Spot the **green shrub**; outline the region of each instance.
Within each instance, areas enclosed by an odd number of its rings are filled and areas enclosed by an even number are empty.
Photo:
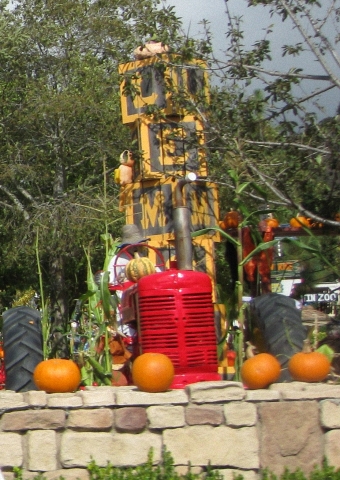
[[[217,472],[208,467],[206,472],[199,474],[192,473],[190,464],[186,473],[181,475],[177,473],[174,464],[172,455],[165,449],[163,449],[161,462],[155,466],[153,463],[153,451],[150,449],[147,462],[141,466],[133,467],[116,467],[110,464],[105,467],[98,467],[95,462],[91,462],[88,467],[91,480],[197,480],[222,480],[224,477]]]
[[[106,467],[100,467],[93,461],[88,465],[88,469],[90,476],[90,480],[222,480],[223,476],[216,470],[209,466],[201,473],[192,473],[190,463],[185,474],[180,474],[176,472],[172,455],[164,448],[162,454],[161,463],[153,465],[153,452],[151,448],[146,464],[135,467],[116,467],[109,463]],[[340,480],[340,469],[336,469],[328,464],[326,459],[320,467],[315,467],[308,477],[299,469],[292,472],[286,469],[282,475],[278,477],[268,469],[261,471],[259,477],[260,480]],[[16,480],[24,480],[21,468],[13,468],[14,473]],[[46,480],[43,474],[39,474],[32,480]],[[236,475],[233,480],[243,480],[243,475]],[[65,480],[61,475],[58,480]]]

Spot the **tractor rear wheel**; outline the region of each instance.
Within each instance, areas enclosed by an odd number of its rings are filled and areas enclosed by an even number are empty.
[[[301,316],[301,312],[296,306],[295,300],[282,294],[272,293],[268,293],[252,299],[252,311],[255,322],[261,333],[266,347],[267,352],[276,356],[280,362],[282,368],[282,372],[278,381],[281,382],[293,381],[288,371],[288,363],[291,356],[296,353],[302,350],[303,344],[303,340],[306,339],[307,331],[302,322]]]
[[[39,311],[29,307],[23,306],[19,306],[8,310],[3,313],[3,337],[4,357],[6,377],[5,388],[8,390],[13,390],[17,392],[33,390],[37,390],[33,380],[33,372],[37,364],[43,360],[43,348],[41,324],[41,316]]]

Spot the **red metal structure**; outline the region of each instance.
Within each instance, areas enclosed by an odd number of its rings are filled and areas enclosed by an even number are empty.
[[[217,341],[213,300],[213,291],[211,279],[208,274],[193,270],[192,255],[192,241],[190,231],[190,211],[183,201],[183,189],[186,184],[196,180],[196,175],[192,174],[178,182],[175,192],[175,203],[173,211],[176,258],[176,269],[172,263],[170,269],[142,277],[134,284],[124,283],[117,287],[122,291],[120,310],[122,323],[131,327],[131,330],[137,332],[136,336],[131,338],[133,342],[132,348],[133,358],[143,353],[150,352],[164,353],[173,361],[176,376],[170,388],[184,388],[187,384],[203,381],[221,380],[218,372]],[[139,244],[126,246],[117,254],[114,269],[118,270],[121,264],[120,257],[127,254],[132,258],[134,250],[140,246],[158,250],[145,244]],[[156,267],[165,268],[164,259],[160,251],[156,251]],[[116,289],[112,284],[109,289]]]
[[[137,322],[138,340],[138,353],[155,352],[166,354],[172,361],[175,368],[175,377],[171,388],[182,388],[191,383],[210,380],[220,380],[221,376],[217,373],[218,367],[214,318],[214,312],[212,300],[212,287],[210,278],[206,273],[183,270],[171,269],[164,272],[156,273],[142,278],[136,284],[125,291],[122,298],[122,306],[123,323]]]

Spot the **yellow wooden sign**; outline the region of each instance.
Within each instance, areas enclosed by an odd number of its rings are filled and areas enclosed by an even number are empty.
[[[131,126],[132,134],[132,140],[136,140],[138,146],[138,150],[142,152],[142,157],[139,161],[135,162],[134,171],[134,180],[159,178],[165,174],[184,176],[188,171],[192,171],[203,177],[207,176],[207,163],[204,149],[205,137],[202,122],[193,116],[187,116],[182,119],[172,117],[156,122],[152,122],[146,119],[141,119],[137,121]]]
[[[154,235],[173,233],[174,229],[173,218],[174,198],[174,194],[177,183],[177,179],[173,178],[168,178],[160,180],[153,180],[137,182],[122,187],[120,198],[120,210],[125,211],[126,219],[126,223],[133,223],[137,225],[139,229],[149,236]],[[183,190],[185,202],[191,212],[191,228],[193,232],[201,229],[218,226],[219,210],[217,189],[214,183],[203,181],[198,181],[186,185]]]
[[[176,57],[169,55],[159,56],[137,61],[126,63],[119,66],[119,73],[123,76],[120,88],[121,98],[122,124],[126,124],[134,122],[148,111],[148,106],[154,106],[160,108],[165,115],[184,115],[185,113],[181,108],[174,104],[172,92],[187,92],[190,96],[194,96],[203,90],[207,93],[207,74],[205,68],[205,64],[200,61],[195,60],[186,65],[180,65],[171,61]]]

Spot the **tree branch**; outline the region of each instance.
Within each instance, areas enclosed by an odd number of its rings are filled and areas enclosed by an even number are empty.
[[[290,104],[286,105],[277,112],[272,113],[270,116],[266,117],[265,121],[268,121],[282,114],[286,111],[293,109],[294,107],[311,99],[336,87],[337,86],[333,84],[323,89],[319,90],[318,90],[305,97],[301,98]]]
[[[286,11],[289,16],[298,29],[313,53],[316,57],[320,64],[330,77],[331,81],[340,88],[340,80],[334,74],[331,69],[328,65],[324,57],[320,51],[312,41],[297,17],[293,12],[289,6],[286,0],[280,0],[281,5]]]
[[[249,167],[274,194],[287,206],[293,207],[295,209],[300,213],[306,216],[311,219],[329,226],[340,228],[340,223],[336,221],[329,220],[319,216],[312,212],[304,208],[300,203],[296,202],[292,199],[287,197],[268,180],[256,167],[250,160],[242,155],[245,161]]]
[[[317,21],[312,17],[309,10],[302,4],[301,0],[297,0],[297,2],[302,9],[303,7],[304,14],[309,21],[315,33],[315,36],[321,39],[324,44],[338,66],[340,68],[340,60],[337,53],[334,49],[328,38],[325,36],[321,30],[322,27],[319,26]],[[326,22],[326,20],[329,16],[331,12],[335,7],[334,2],[333,1],[333,5],[331,5],[326,14],[324,20],[324,25]]]
[[[11,200],[17,209],[22,212],[25,219],[26,220],[28,220],[30,217],[28,213],[25,209],[23,205],[15,195],[11,192],[3,185],[0,184],[0,190],[2,190]]]
[[[317,153],[324,154],[329,154],[332,152],[328,149],[324,149],[312,147],[311,146],[293,142],[268,142],[254,141],[243,139],[244,143],[256,145],[269,146],[269,147],[274,146],[288,147],[293,146],[291,147],[296,147],[301,150],[305,150],[310,151]]]
[[[332,81],[332,77],[329,75],[315,75],[311,74],[291,73],[290,72],[286,73],[280,72],[278,71],[265,69],[257,66],[244,64],[241,62],[229,61],[225,63],[218,60],[219,66],[215,68],[209,67],[209,70],[213,71],[218,70],[224,70],[231,67],[241,67],[247,70],[266,74],[270,76],[273,76],[285,78],[294,78],[310,80],[325,81]],[[225,66],[220,66],[222,62]]]

